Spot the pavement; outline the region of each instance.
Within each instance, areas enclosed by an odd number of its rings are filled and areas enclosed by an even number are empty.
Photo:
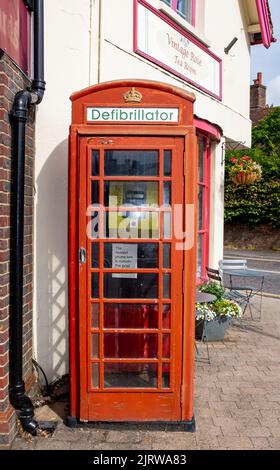
[[[280,449],[280,300],[273,298],[264,298],[262,321],[252,320],[245,314],[244,321],[245,329],[242,329],[239,322],[229,328],[223,342],[210,343],[211,365],[205,361],[206,350],[204,344],[199,344],[199,354],[196,361],[195,384],[195,416],[197,429],[195,433],[156,431],[137,426],[131,427],[102,425],[98,428],[70,429],[63,424],[62,418],[66,407],[59,402],[50,408],[38,409],[42,419],[51,418],[59,421],[57,428],[51,437],[33,437],[24,435],[16,438],[13,445],[13,450],[167,450],[233,450],[237,449],[244,450]]]
[[[264,286],[263,291],[267,294],[271,294],[280,298],[280,252],[273,251],[269,250],[265,251],[259,251],[225,249],[224,252],[224,259],[246,259],[248,263],[248,268],[263,271],[264,275]],[[250,285],[252,284],[253,287],[258,287],[260,280],[250,278]],[[248,277],[244,280],[248,283]]]

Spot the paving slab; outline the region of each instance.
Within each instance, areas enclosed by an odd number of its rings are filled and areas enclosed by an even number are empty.
[[[136,426],[131,429],[109,429],[104,425],[97,428],[69,429],[63,423],[60,416],[58,426],[52,437],[44,438],[40,437],[30,438],[17,437],[13,445],[13,450],[42,450],[69,449],[120,450],[184,450],[261,449],[280,449],[280,299],[264,298],[262,321],[255,322],[246,317],[246,331],[237,324],[229,329],[223,343],[212,343],[210,349],[211,365],[203,363],[200,359],[205,353],[205,344],[198,344],[200,354],[197,359],[195,370],[195,411],[197,431],[193,433],[142,430]],[[53,417],[46,409],[38,413]]]

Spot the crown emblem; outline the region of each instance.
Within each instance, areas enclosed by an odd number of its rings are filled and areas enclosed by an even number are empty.
[[[143,95],[133,87],[132,87],[130,91],[126,92],[123,96],[124,101],[127,102],[141,102],[143,97]]]

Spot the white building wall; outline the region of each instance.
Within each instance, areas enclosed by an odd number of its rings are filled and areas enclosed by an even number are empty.
[[[47,89],[45,97],[39,108],[37,119],[36,187],[35,268],[34,294],[35,326],[34,349],[37,360],[46,371],[49,378],[53,378],[66,372],[68,367],[67,338],[67,227],[68,131],[71,120],[71,104],[69,100],[71,93],[95,83],[125,78],[150,79],[170,83],[194,92],[196,96],[195,113],[200,117],[219,125],[228,139],[245,142],[249,146],[251,129],[249,115],[250,52],[245,32],[246,28],[240,7],[244,3],[240,0],[198,0],[198,4],[205,5],[205,19],[199,18],[203,40],[211,45],[211,50],[223,60],[223,101],[220,102],[137,55],[133,53],[133,0],[51,0],[45,2],[46,54],[46,73]],[[210,250],[210,263],[215,263],[222,256],[223,238],[223,176],[224,168],[221,164],[221,143],[216,149],[212,159]],[[227,56],[224,52],[224,47],[236,36],[239,40]],[[163,4],[158,0],[149,0],[155,7]]]
[[[70,94],[74,91],[88,86],[90,70],[90,44],[89,40],[90,20],[90,2],[86,0],[53,0],[45,2],[45,76],[47,87],[44,99],[38,110],[36,127],[35,206],[35,237],[34,270],[35,274],[34,285],[34,355],[46,372],[49,378],[53,378],[64,373],[67,369],[68,355],[68,322],[67,299],[68,292],[67,271],[67,260],[68,152],[68,139],[71,110]]]
[[[218,269],[218,261],[223,258],[224,242],[224,167],[224,148],[225,140],[223,137],[217,146],[211,145],[211,166],[210,171],[211,175],[210,184],[210,218],[209,241],[209,266],[215,269]]]

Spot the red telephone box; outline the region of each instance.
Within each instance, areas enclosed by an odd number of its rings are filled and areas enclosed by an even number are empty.
[[[183,423],[193,431],[194,319],[196,264],[195,243],[190,244],[180,237],[181,232],[192,231],[192,240],[196,240],[195,223],[197,192],[197,149],[193,116],[194,95],[169,85],[150,81],[129,80],[104,83],[81,91],[72,95],[73,109],[70,136],[69,175],[69,301],[70,323],[70,416],[67,423],[94,421],[133,421]]]

